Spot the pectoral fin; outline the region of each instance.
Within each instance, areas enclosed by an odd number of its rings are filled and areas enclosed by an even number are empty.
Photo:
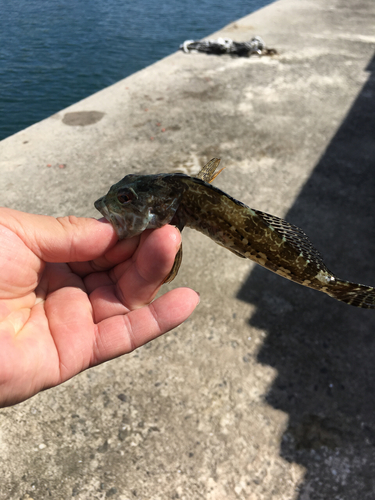
[[[163,283],[169,283],[174,280],[178,273],[182,260],[183,251],[182,250],[182,243],[176,255],[174,263],[172,268],[170,272],[164,280]]]

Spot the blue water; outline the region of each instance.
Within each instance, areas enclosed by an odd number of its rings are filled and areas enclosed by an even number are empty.
[[[271,2],[271,0],[232,0],[228,2],[209,0],[193,0],[189,2],[176,0],[0,0],[0,140],[114,83],[175,51],[185,39],[199,39]]]

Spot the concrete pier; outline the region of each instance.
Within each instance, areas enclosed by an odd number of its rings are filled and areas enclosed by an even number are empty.
[[[195,231],[183,230],[184,258],[178,278],[166,288],[187,285],[202,293],[200,306],[184,325],[133,353],[88,371],[13,408],[0,410],[0,499],[91,499],[324,500],[375,499],[375,312],[353,308],[320,293],[289,282],[221,248]],[[186,172],[193,175],[211,157],[219,157],[226,168],[214,184],[250,206],[282,217],[304,229],[323,255],[329,268],[342,278],[375,286],[375,90],[374,67],[375,37],[375,3],[371,0],[280,0],[212,34],[242,41],[259,34],[278,56],[242,58],[176,53],[108,88],[7,139],[0,143],[0,179],[1,205],[36,213],[99,217],[92,203],[126,173]]]

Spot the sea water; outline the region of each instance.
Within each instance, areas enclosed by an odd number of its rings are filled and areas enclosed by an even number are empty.
[[[158,0],[0,0],[0,140],[5,138],[118,81],[177,50],[186,39],[200,39],[267,4],[271,0],[232,0],[228,2],[209,0]],[[250,33],[249,39],[253,35],[263,35],[260,33]]]

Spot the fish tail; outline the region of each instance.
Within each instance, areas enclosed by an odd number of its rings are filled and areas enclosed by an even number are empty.
[[[353,306],[370,309],[375,309],[375,288],[368,286],[338,279],[336,278],[334,283],[330,284],[329,289],[325,292],[332,297]]]

